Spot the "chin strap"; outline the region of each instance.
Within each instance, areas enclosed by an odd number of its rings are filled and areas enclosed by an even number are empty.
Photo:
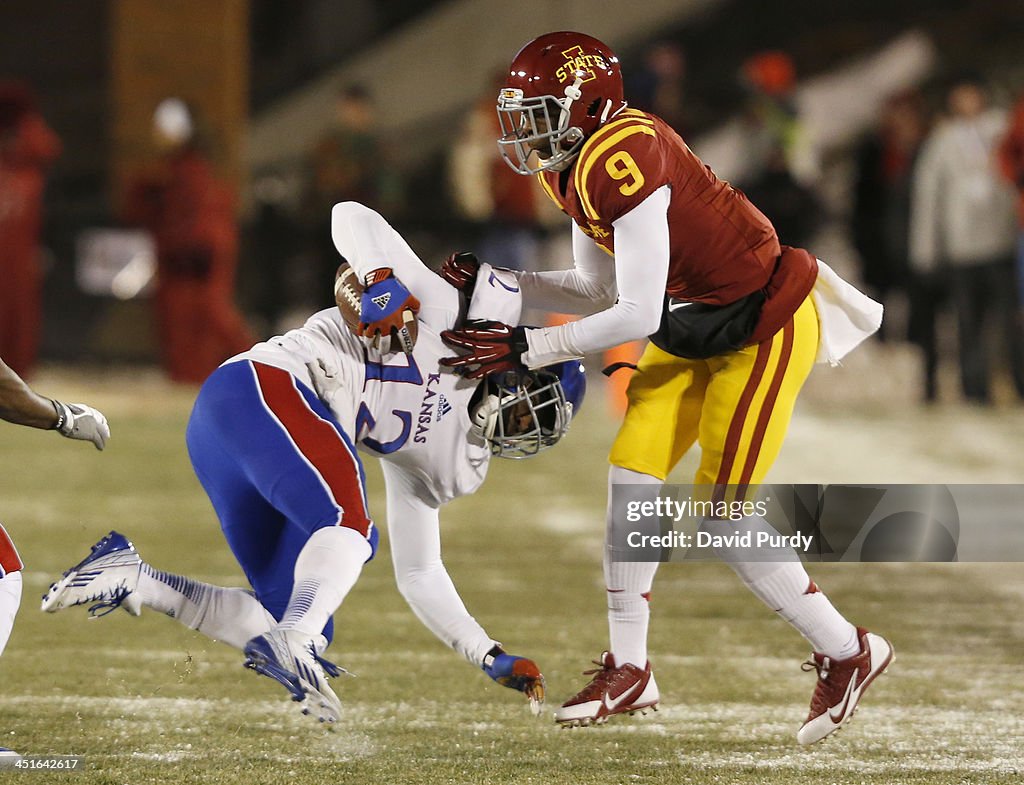
[[[565,96],[572,102],[579,100],[582,96],[582,91],[579,89],[583,82],[581,70],[576,72],[576,77],[572,85],[567,86],[564,91]]]

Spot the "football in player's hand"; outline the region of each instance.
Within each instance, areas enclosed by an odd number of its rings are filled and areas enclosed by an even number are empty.
[[[367,344],[385,354],[391,351],[403,351],[411,354],[418,335],[418,325],[414,311],[406,307],[401,314],[402,326],[398,329],[392,329],[392,336],[377,336],[375,341],[372,337],[363,336],[360,330],[362,315],[362,299],[365,287],[356,273],[347,262],[343,262],[337,269],[334,287],[335,300],[344,322],[354,334],[363,337]]]
[[[344,262],[337,269],[334,287],[335,301],[341,313],[343,320],[354,333],[360,324],[361,307],[361,300],[364,288],[358,276],[348,263]]]

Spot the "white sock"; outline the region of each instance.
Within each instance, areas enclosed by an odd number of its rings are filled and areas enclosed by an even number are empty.
[[[319,635],[328,621],[358,579],[364,563],[371,556],[371,546],[365,537],[353,529],[342,526],[329,526],[316,530],[301,551],[296,561],[294,586],[288,606],[278,628],[300,631],[311,636]]]
[[[609,472],[609,500],[606,518],[606,544],[604,558],[604,573],[607,592],[610,649],[618,667],[630,662],[643,669],[648,661],[647,642],[650,615],[649,598],[654,576],[658,568],[658,562],[640,562],[616,561],[617,549],[615,543],[623,538],[615,528],[626,523],[626,518],[622,511],[613,509],[613,487],[618,486],[614,494],[614,502],[618,508],[628,501],[652,499],[660,492],[663,481],[657,478],[612,465]]]
[[[12,631],[15,618],[19,609],[22,595],[22,576],[20,571],[13,571],[0,578],[0,654],[2,654]]]
[[[248,640],[271,629],[276,622],[272,615],[263,607],[252,593],[244,589],[220,587],[158,570],[143,563],[137,590],[143,603],[147,607],[176,619],[186,626],[241,650]]]
[[[810,642],[814,651],[836,659],[844,659],[856,655],[860,649],[856,628],[840,614],[810,578],[795,552],[791,548],[779,549],[773,553],[764,548],[757,549],[757,561],[750,561],[751,553],[742,548],[720,548],[715,551],[739,576],[751,591]],[[704,527],[716,533],[740,530],[765,531],[771,534],[780,534],[763,518],[748,518],[741,522],[719,521],[705,521]]]

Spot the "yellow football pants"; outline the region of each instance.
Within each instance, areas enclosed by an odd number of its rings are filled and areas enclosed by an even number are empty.
[[[628,386],[628,407],[608,460],[614,465],[664,479],[691,446],[698,441],[703,455],[694,482],[699,485],[756,485],[761,482],[780,451],[798,394],[811,369],[818,349],[818,319],[811,296],[807,297],[787,324],[767,341],[703,361],[676,357],[649,343]]]

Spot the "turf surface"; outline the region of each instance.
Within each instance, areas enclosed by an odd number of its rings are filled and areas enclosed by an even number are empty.
[[[746,592],[728,569],[714,563],[663,566],[655,585],[650,651],[664,700],[660,711],[587,729],[558,730],[549,714],[534,719],[517,694],[496,685],[435,640],[411,614],[394,587],[386,541],[339,613],[331,657],[358,675],[336,685],[347,710],[340,724],[328,730],[299,715],[280,687],[241,668],[242,655],[149,611],[137,619],[120,612],[89,622],[82,608],[42,615],[37,601],[49,582],[111,528],[126,533],[154,566],[222,584],[244,585],[186,457],[182,433],[194,390],[169,387],[151,375],[48,373],[35,386],[96,405],[111,419],[113,438],[104,454],[46,433],[6,426],[0,486],[0,513],[28,565],[22,610],[0,668],[0,744],[26,754],[85,755],[85,774],[0,772],[0,782],[181,783],[538,783],[1011,783],[1024,778],[1024,620],[1024,568],[1019,564],[891,565],[816,565],[810,572],[843,612],[894,641],[898,660],[869,690],[855,721],[837,736],[807,750],[793,736],[805,713],[815,677],[799,670],[808,645]],[[530,462],[496,464],[481,494],[453,503],[443,517],[445,561],[471,612],[509,651],[532,656],[543,666],[552,703],[583,686],[581,673],[607,644],[600,562],[606,452],[614,427],[596,395],[564,445]],[[797,446],[804,454],[815,415],[798,412]],[[383,522],[380,476],[368,460],[373,508]],[[802,466],[788,445],[778,467],[780,478]]]

